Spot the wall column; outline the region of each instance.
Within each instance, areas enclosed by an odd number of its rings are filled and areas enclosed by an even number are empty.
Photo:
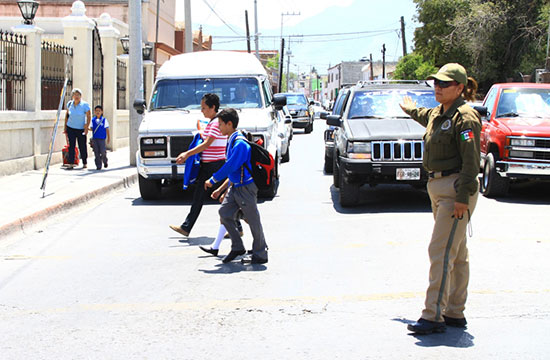
[[[100,17],[98,23],[98,28],[101,39],[103,55],[103,104],[104,116],[109,122],[110,128],[111,142],[106,146],[112,150],[115,150],[114,132],[117,125],[116,113],[117,105],[117,42],[120,35],[119,31],[114,28],[112,20],[109,14],[103,13]]]
[[[71,8],[72,13],[62,19],[64,31],[64,40],[65,46],[73,47],[73,88],[80,88],[83,92],[82,100],[88,102],[92,107],[93,93],[93,51],[92,47],[93,39],[93,31],[95,24],[92,20],[85,15],[86,10],[83,2],[79,0],[74,2]]]

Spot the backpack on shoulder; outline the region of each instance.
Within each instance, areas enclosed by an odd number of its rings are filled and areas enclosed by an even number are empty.
[[[251,170],[246,163],[244,165],[250,173],[259,191],[268,189],[272,186],[274,167],[275,169],[275,162],[273,156],[261,145],[251,140],[243,133],[244,137],[242,139],[248,143],[251,149],[250,162],[252,166]]]

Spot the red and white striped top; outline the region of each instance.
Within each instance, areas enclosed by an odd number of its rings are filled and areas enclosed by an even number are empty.
[[[225,160],[225,153],[227,142],[227,136],[222,135],[219,129],[219,123],[217,119],[213,120],[215,121],[211,121],[207,124],[202,137],[206,140],[206,138],[211,137],[215,139],[212,144],[202,152],[201,161],[204,162],[210,162],[222,160]]]

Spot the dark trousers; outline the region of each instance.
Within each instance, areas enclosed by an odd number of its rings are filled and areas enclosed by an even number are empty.
[[[84,129],[75,129],[67,126],[67,134],[69,141],[69,161],[74,161],[75,155],[75,150],[76,142],[78,142],[78,146],[80,151],[80,156],[84,165],[88,164],[87,163],[87,150],[86,137],[87,136],[83,135]]]
[[[213,189],[205,191],[204,186],[204,182],[210,178],[214,173],[222,167],[226,160],[215,161],[215,162],[201,163],[198,176],[197,175],[196,185],[193,197],[193,200],[190,211],[181,227],[181,228],[190,233],[201,211],[206,196],[210,196]]]
[[[259,212],[257,206],[257,186],[253,183],[239,187],[231,186],[228,193],[224,199],[219,210],[220,219],[230,236],[232,241],[231,251],[243,251],[245,248],[241,237],[237,229],[237,224],[236,220],[239,209],[243,214],[245,219],[247,219],[253,238],[252,250],[254,256],[260,259],[267,259],[267,247]]]
[[[106,168],[108,166],[108,162],[106,150],[106,139],[103,139],[93,138],[91,144],[92,142],[92,148],[94,152],[96,169],[97,168],[99,171],[102,167],[102,163]]]

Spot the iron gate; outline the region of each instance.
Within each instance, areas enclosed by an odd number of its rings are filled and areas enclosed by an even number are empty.
[[[96,25],[93,31],[93,39],[92,43],[93,55],[93,78],[92,82],[93,92],[92,105],[92,109],[97,105],[103,106],[103,57],[100,37],[99,32]]]

